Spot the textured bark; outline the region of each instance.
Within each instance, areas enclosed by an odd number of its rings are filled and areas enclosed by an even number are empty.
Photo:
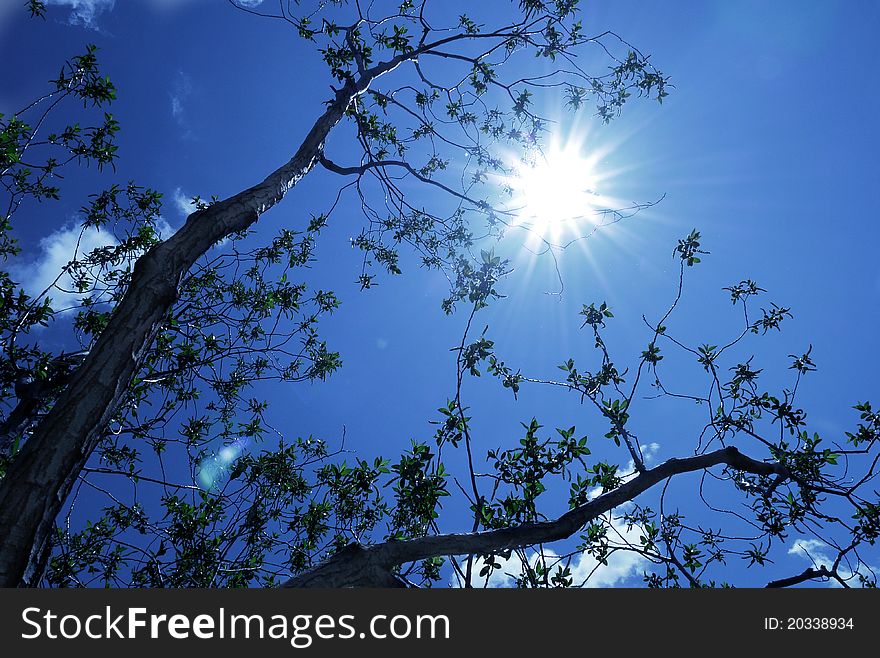
[[[676,475],[696,471],[723,464],[739,470],[759,475],[777,475],[788,477],[786,469],[779,464],[758,461],[742,454],[733,446],[705,454],[682,459],[671,459],[653,469],[649,469],[618,487],[566,513],[555,520],[490,531],[432,536],[405,541],[392,541],[370,546],[350,546],[311,569],[287,581],[284,587],[357,587],[361,586],[384,587],[400,582],[393,576],[393,569],[402,564],[439,556],[475,554],[485,554],[562,540],[572,536],[586,524],[626,502],[630,501],[660,482]]]
[[[108,325],[47,416],[37,426],[0,484],[0,586],[37,585],[44,568],[54,523],[68,495],[153,342],[161,322],[175,302],[180,281],[196,260],[218,241],[253,224],[260,215],[278,203],[293,186],[314,167],[321,154],[326,137],[342,117],[351,100],[365,90],[372,78],[388,69],[376,69],[341,88],[308,133],[292,159],[255,186],[189,216],[184,226],[166,241],[155,246],[136,263],[129,289],[115,310]]]

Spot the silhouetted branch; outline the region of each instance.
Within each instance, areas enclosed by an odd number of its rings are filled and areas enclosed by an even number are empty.
[[[611,491],[573,509],[554,520],[483,532],[438,535],[403,541],[391,541],[371,546],[351,545],[310,570],[287,581],[285,587],[299,587],[387,586],[395,579],[392,570],[399,565],[436,556],[474,554],[487,554],[566,539],[592,520],[635,498],[661,481],[680,474],[702,470],[721,464],[757,475],[786,475],[786,469],[778,463],[761,462],[742,454],[733,446],[705,454],[681,459],[671,459],[656,467],[645,471]]]

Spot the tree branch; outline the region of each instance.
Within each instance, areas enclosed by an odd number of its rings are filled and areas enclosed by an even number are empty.
[[[765,588],[784,588],[796,585],[806,581],[818,578],[828,578],[832,575],[825,566],[821,566],[819,569],[809,568],[800,574],[791,577],[775,580],[768,583]]]
[[[724,464],[738,470],[760,475],[788,475],[787,469],[777,463],[762,462],[742,454],[733,446],[705,454],[681,459],[671,459],[656,467],[645,471],[615,489],[571,510],[554,520],[483,532],[437,535],[404,541],[391,541],[371,546],[354,545],[332,556],[312,569],[287,581],[284,587],[315,587],[386,586],[393,578],[393,567],[410,562],[446,555],[487,554],[562,540],[570,537],[592,520],[635,498],[661,481],[679,474],[697,471]]]
[[[478,200],[472,198],[422,174],[406,161],[398,160],[391,160],[371,161],[359,166],[345,167],[338,165],[321,154],[320,163],[329,171],[342,175],[361,175],[372,169],[391,167],[401,167],[421,182],[435,186],[447,193],[471,204],[478,208],[484,205]],[[504,211],[495,211],[504,214]]]

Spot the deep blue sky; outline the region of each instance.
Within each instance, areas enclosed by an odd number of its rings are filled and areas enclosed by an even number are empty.
[[[635,2],[586,2],[585,23],[591,33],[612,29],[647,53],[675,86],[663,105],[635,101],[608,127],[585,120],[596,148],[612,148],[599,170],[620,172],[607,180],[608,193],[634,202],[666,197],[661,204],[565,253],[561,263],[566,292],[560,297],[549,258],[530,265],[512,249],[517,269],[501,286],[511,296],[481,315],[505,360],[531,375],[556,377],[556,365],[570,356],[587,359],[592,342],[579,328],[577,312],[583,302],[607,300],[616,312],[609,343],[628,359],[637,358],[648,339],[640,314],[656,319],[674,295],[676,268],[671,253],[677,239],[698,227],[711,254],[689,275],[683,307],[669,327],[687,342],[718,344],[736,333],[739,320],[722,288],[749,276],[771,292],[766,299],[791,307],[794,317],[781,333],[751,343],[774,381],[787,382],[787,355],[812,345],[819,371],[805,382],[801,398],[813,430],[832,440],[855,424],[851,404],[876,395],[880,353],[875,347],[880,308],[877,205],[880,98],[873,49],[880,26],[880,5],[873,1],[827,2]],[[120,91],[113,110],[123,126],[117,181],[134,179],[166,194],[165,218],[173,227],[183,220],[174,195],[227,196],[251,184],[288,159],[329,93],[330,80],[316,54],[286,27],[243,15],[220,1],[159,2],[125,1],[95,16],[91,25],[69,25],[69,7],[51,7],[47,22],[27,20],[18,0],[0,0],[1,112],[10,113],[43,90],[62,59],[80,51],[84,42],[98,43],[102,63]],[[362,293],[355,284],[361,256],[347,242],[362,226],[353,202],[338,209],[320,244],[311,285],[336,290],[344,305],[324,326],[326,340],[343,354],[344,368],[328,382],[272,389],[275,424],[291,434],[338,438],[345,426],[350,447],[392,456],[412,438],[429,439],[434,411],[454,392],[455,364],[449,349],[459,341],[463,316],[443,317],[439,304],[446,291],[442,276],[417,270],[415,259],[404,258],[405,277],[381,277],[379,287]],[[603,425],[565,392],[525,388],[515,406],[498,385],[468,382],[467,397],[480,432],[479,453],[519,437],[519,423],[535,415],[549,427],[575,425],[602,443]],[[692,417],[668,401],[641,404],[634,414],[643,442],[660,444],[657,460],[690,453],[694,446]],[[281,226],[302,226],[309,213],[324,211],[340,179],[316,170],[259,224],[271,233]],[[30,258],[40,257],[37,241],[69,223],[94,181],[76,181],[62,203],[24,209],[16,218]],[[672,371],[683,386],[703,386],[698,364],[686,364]],[[345,164],[350,147],[336,135],[327,144],[332,156]]]

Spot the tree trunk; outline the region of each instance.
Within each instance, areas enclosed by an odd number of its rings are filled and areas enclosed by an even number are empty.
[[[129,288],[115,310],[108,325],[47,416],[36,427],[0,484],[0,586],[36,586],[43,575],[55,521],[79,474],[95,448],[106,425],[112,417],[149,349],[163,320],[177,299],[179,282],[197,259],[219,240],[250,227],[260,215],[278,203],[293,186],[314,167],[322,152],[326,137],[343,116],[351,100],[364,91],[374,75],[346,83],[313,126],[292,159],[255,186],[189,216],[183,227],[167,240],[155,246],[137,261]]]

